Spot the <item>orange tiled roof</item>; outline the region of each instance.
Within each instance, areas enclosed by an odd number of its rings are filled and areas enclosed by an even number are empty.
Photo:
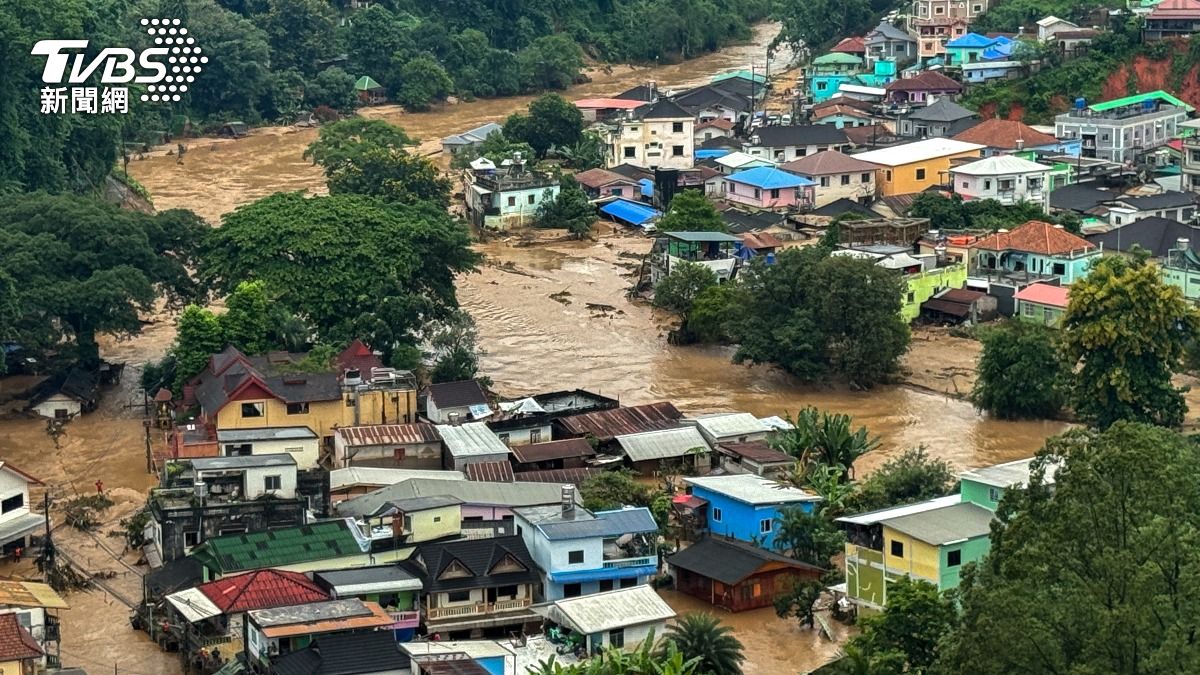
[[[1096,247],[1083,238],[1048,223],[1036,220],[1027,222],[1009,232],[998,232],[974,243],[970,248],[999,251],[1004,250],[1014,250],[1047,255],[1063,254],[1078,250],[1090,250]]]
[[[1017,140],[1023,140],[1023,147],[1030,148],[1057,144],[1057,138],[1037,131],[1021,121],[997,119],[993,118],[982,122],[954,136],[954,140],[976,143],[999,149],[1017,149]]]

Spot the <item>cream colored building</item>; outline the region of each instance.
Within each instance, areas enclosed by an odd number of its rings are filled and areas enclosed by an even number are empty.
[[[609,139],[610,151],[609,166],[628,164],[649,169],[658,168],[685,169],[694,166],[695,132],[695,119],[693,115],[668,99],[661,99],[630,118],[621,120]]]

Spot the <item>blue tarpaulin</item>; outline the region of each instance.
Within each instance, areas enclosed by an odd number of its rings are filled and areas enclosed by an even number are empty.
[[[661,216],[661,212],[647,205],[623,199],[618,199],[601,206],[599,210],[606,215],[615,220],[640,227]]]
[[[638,181],[641,188],[641,195],[645,197],[653,197],[655,188],[653,179],[644,178]]]
[[[697,160],[710,159],[715,159],[723,157],[731,153],[732,151],[728,149],[697,149],[694,154],[694,155]]]

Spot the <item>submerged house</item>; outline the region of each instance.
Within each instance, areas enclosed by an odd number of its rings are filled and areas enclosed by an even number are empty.
[[[582,647],[587,654],[595,654],[609,647],[633,650],[652,635],[661,636],[665,631],[666,623],[677,615],[666,602],[649,586],[638,586],[580,597],[557,600],[548,607],[547,617],[551,622],[583,637]]]
[[[559,179],[528,167],[518,152],[513,159],[505,160],[500,168],[471,172],[471,181],[465,192],[467,217],[474,226],[501,231],[534,223],[540,204],[555,199],[560,189]]]
[[[32,399],[30,409],[38,415],[58,420],[68,420],[83,413],[90,412],[96,408],[99,396],[97,379],[93,374],[79,367],[74,367],[67,374],[54,377],[38,388]]]
[[[717,476],[685,477],[691,495],[707,504],[706,526],[711,533],[757,544],[769,549],[773,547],[779,517],[782,510],[792,507],[811,513],[821,498],[815,494],[751,474]]]
[[[0,460],[0,554],[9,555],[16,549],[28,549],[33,533],[45,527],[46,521],[44,517],[30,510],[30,487],[34,485],[43,486],[42,481],[25,472],[7,460]]]
[[[735,612],[772,606],[776,597],[788,593],[794,584],[805,581],[819,581],[825,570],[735,539],[709,535],[666,558],[676,590],[728,611]]]
[[[727,281],[733,277],[739,262],[736,251],[739,240],[734,236],[719,232],[666,232],[657,238],[650,253],[651,284],[656,284],[667,276],[683,262],[696,263],[708,268],[715,274],[719,282]],[[799,178],[778,170],[771,170],[799,180]]]

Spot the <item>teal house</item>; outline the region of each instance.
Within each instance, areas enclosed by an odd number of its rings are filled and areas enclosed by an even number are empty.
[[[969,32],[946,43],[946,52],[950,66],[961,66],[965,64],[971,64],[986,60],[984,54],[988,50],[1006,45],[1012,42],[1009,38],[1001,37],[991,38],[977,33]]]
[[[897,65],[895,60],[891,59],[884,59],[873,62],[872,72],[859,74],[856,78],[859,84],[870,87],[881,88],[895,80],[897,76]]]
[[[1009,231],[1001,230],[975,242],[970,248],[970,275],[989,278],[1002,277],[1030,280],[1045,280],[1057,278],[1061,286],[1067,286],[1088,274],[1093,263],[1101,254],[1101,250],[1089,241],[1067,231],[1061,227],[1040,221],[1029,221]]]
[[[843,83],[857,83],[856,77],[863,69],[863,58],[854,55],[840,52],[831,52],[813,60],[809,66],[806,77],[808,84],[810,100],[814,103],[820,103],[832,97]]]

